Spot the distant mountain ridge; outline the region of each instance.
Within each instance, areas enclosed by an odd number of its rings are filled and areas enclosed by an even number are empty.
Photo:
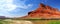
[[[43,3],[40,3],[39,7],[35,10],[30,12],[28,12],[28,15],[20,18],[29,18],[27,19],[32,18],[43,18],[47,19],[54,18],[60,18],[60,11],[56,8],[54,8],[48,5],[44,5]]]
[[[1,19],[7,18],[4,16],[0,16],[0,20]]]

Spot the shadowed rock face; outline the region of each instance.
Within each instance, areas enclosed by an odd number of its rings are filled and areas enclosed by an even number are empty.
[[[60,18],[60,11],[56,8],[50,7],[52,6],[45,5],[41,3],[37,9],[33,11],[29,12],[28,11],[28,16],[23,17],[25,18]]]

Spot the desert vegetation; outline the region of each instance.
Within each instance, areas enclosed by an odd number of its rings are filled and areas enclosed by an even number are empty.
[[[60,24],[60,20],[35,20],[37,19],[33,20],[34,19],[28,20],[15,20],[9,19],[1,20],[0,18],[0,24]]]

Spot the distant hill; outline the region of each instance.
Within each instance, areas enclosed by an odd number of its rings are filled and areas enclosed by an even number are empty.
[[[4,16],[0,16],[0,19],[15,19],[13,18],[6,17]]]
[[[28,12],[28,15],[23,17],[21,17],[19,18],[26,19],[32,19],[30,18],[35,19],[35,18],[38,19],[49,19],[56,18],[60,18],[60,11],[56,8],[54,8],[48,5],[45,5],[42,3],[41,2],[39,6],[36,10]]]
[[[4,16],[0,16],[0,20],[1,19],[7,18]]]

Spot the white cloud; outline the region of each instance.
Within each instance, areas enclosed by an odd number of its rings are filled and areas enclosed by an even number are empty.
[[[0,0],[0,10],[11,11],[9,10],[14,10],[15,7],[16,9],[16,5],[11,4],[13,3],[13,0]]]
[[[10,15],[11,17],[11,13],[8,12],[15,10],[17,7],[24,9],[29,9],[27,8],[32,7],[32,4],[27,4],[26,6],[25,2],[28,0],[20,1],[22,0],[0,0],[0,15],[4,15],[9,17]]]
[[[16,9],[16,5],[10,4],[6,4],[8,5],[4,7],[6,7],[6,10],[11,11],[15,9]]]

